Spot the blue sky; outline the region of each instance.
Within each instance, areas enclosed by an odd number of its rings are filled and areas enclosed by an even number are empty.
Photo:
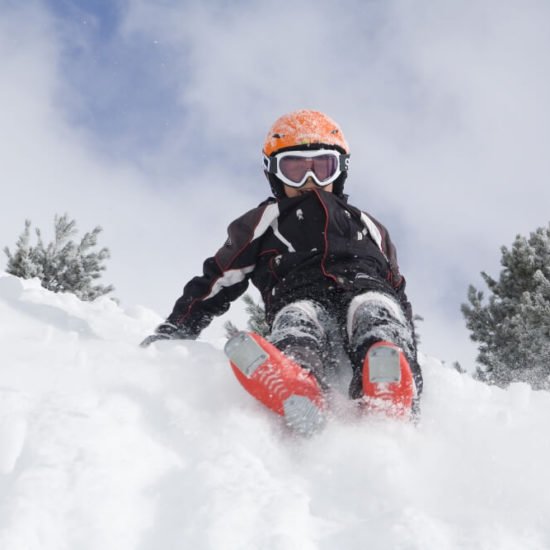
[[[186,281],[201,270],[202,261],[224,242],[226,224],[267,197],[268,187],[260,168],[260,150],[267,129],[280,114],[301,108],[322,109],[339,122],[351,146],[352,162],[347,187],[353,203],[385,222],[396,243],[415,311],[425,318],[421,330],[424,352],[471,366],[475,354],[459,310],[469,283],[481,285],[479,271],[498,274],[501,245],[509,245],[517,233],[526,234],[549,221],[550,78],[544,69],[550,50],[550,4],[540,0],[522,2],[489,0],[457,2],[391,0],[377,1],[344,0],[337,9],[331,0],[274,3],[249,1],[172,2],[165,0],[123,0],[80,2],[61,0],[0,1],[0,100],[5,107],[0,123],[2,187],[12,199],[0,215],[1,244],[13,244],[27,217],[45,229],[57,213],[69,212],[84,231],[99,223],[104,228],[103,241],[113,252],[105,279],[117,286],[117,295],[127,307],[140,303],[166,316]]]
[[[48,0],[46,4],[55,18],[56,30],[61,39],[60,67],[70,97],[77,96],[80,101],[64,111],[72,124],[80,125],[92,132],[105,153],[137,156],[140,152],[161,147],[164,139],[185,115],[185,111],[177,102],[177,82],[170,59],[175,55],[169,45],[164,45],[148,36],[137,33],[127,36],[121,35],[120,29],[124,16],[125,3],[114,1],[91,1]]]

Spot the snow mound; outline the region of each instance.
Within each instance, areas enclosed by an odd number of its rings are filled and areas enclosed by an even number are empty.
[[[363,549],[550,549],[549,439],[546,432],[550,411],[550,394],[518,384],[505,391],[480,384],[430,358],[424,358],[425,388],[422,419],[418,426],[354,416],[344,402],[323,432],[307,441],[290,436],[278,420],[244,392],[234,378],[221,351],[206,341],[161,342],[145,350],[136,345],[161,320],[156,314],[138,307],[125,311],[106,297],[86,304],[69,295],[48,293],[38,283],[0,274],[0,549],[5,550],[57,550],[260,549],[264,550]]]

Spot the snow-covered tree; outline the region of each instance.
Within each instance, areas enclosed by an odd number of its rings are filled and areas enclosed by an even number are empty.
[[[26,219],[25,228],[16,243],[16,248],[13,255],[7,246],[4,250],[8,258],[6,272],[25,279],[38,277],[43,287],[54,292],[71,292],[82,300],[91,301],[114,290],[113,285],[105,286],[94,283],[105,269],[103,262],[110,257],[110,251],[105,247],[96,252],[89,251],[97,244],[98,235],[103,230],[99,226],[84,235],[78,244],[71,238],[77,234],[76,222],[66,214],[60,217],[56,215],[54,220],[55,240],[45,246],[40,230],[36,229],[37,242],[36,246],[29,245],[31,222]]]
[[[245,311],[248,313],[249,317],[247,321],[247,330],[254,332],[265,337],[269,332],[269,328],[265,316],[265,311],[261,304],[256,303],[250,295],[246,294],[242,297],[245,304]],[[230,337],[240,331],[230,320],[224,324],[227,337]]]
[[[518,235],[510,249],[502,246],[501,271],[499,279],[495,280],[484,272],[481,274],[491,293],[486,304],[482,292],[470,285],[468,293],[469,304],[463,304],[462,309],[472,340],[479,343],[478,361],[482,366],[478,371],[478,376],[485,381],[502,386],[518,381],[527,382],[535,389],[550,389],[550,226],[536,229],[528,238]]]

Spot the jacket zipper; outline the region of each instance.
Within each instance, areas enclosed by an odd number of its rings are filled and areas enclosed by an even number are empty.
[[[338,284],[338,279],[333,275],[329,273],[326,269],[326,261],[328,254],[328,237],[329,213],[328,209],[325,204],[320,195],[321,192],[315,189],[314,191],[323,208],[325,212],[325,216],[324,239],[324,251],[323,256],[321,262],[321,269],[324,276],[331,279]]]

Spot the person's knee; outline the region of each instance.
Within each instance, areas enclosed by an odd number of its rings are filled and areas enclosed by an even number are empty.
[[[314,374],[320,382],[324,385],[324,353],[326,342],[325,311],[316,303],[310,301],[303,300],[288,305],[281,309],[275,317],[270,335],[267,339],[288,357]]]
[[[385,340],[400,346],[406,354],[414,355],[414,340],[413,331],[398,301],[389,295],[373,291],[356,296],[351,302],[348,309],[347,322],[347,331],[350,344],[353,350],[378,341]]]
[[[319,344],[324,340],[326,331],[323,322],[323,318],[324,312],[318,304],[306,300],[302,300],[288,305],[282,308],[276,315],[274,319],[271,332],[269,336],[269,340],[276,345],[283,341],[298,341],[315,343]]]

